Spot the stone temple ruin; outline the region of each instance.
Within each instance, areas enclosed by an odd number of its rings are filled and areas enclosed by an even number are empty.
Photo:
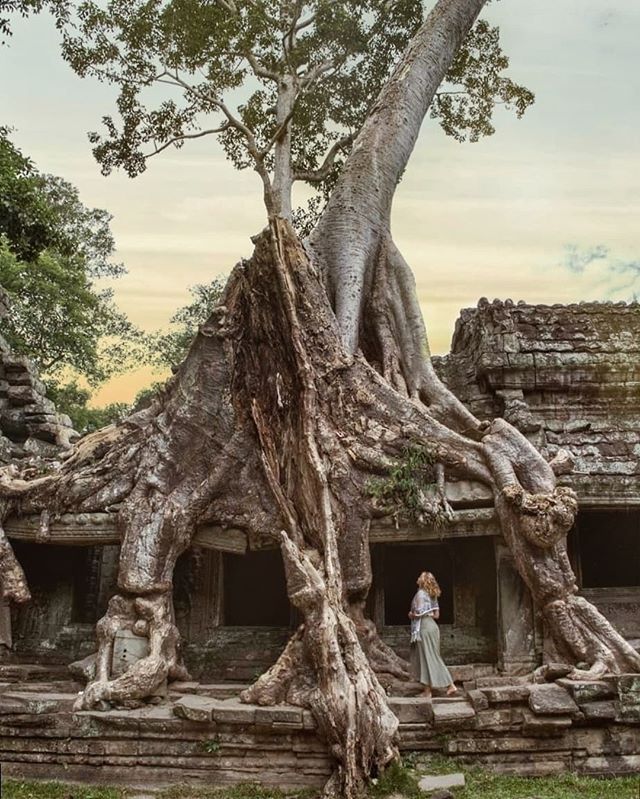
[[[318,785],[329,775],[329,762],[309,712],[286,706],[259,708],[238,703],[238,691],[274,662],[298,621],[288,602],[280,554],[270,539],[248,539],[242,531],[203,526],[176,569],[174,599],[185,659],[194,682],[170,685],[165,696],[144,708],[72,713],[74,691],[80,690],[66,666],[95,651],[94,628],[115,589],[119,544],[113,513],[65,515],[52,520],[43,538],[38,517],[9,518],[4,526],[31,587],[33,601],[25,607],[0,610],[0,757],[8,773],[112,782],[134,780],[228,782],[256,779],[283,786]],[[444,529],[380,518],[372,523],[370,539],[374,579],[368,611],[388,643],[403,657],[408,655],[407,610],[419,570],[435,572],[443,589],[441,619],[442,653],[465,692],[460,699],[425,702],[413,696],[415,685],[390,683],[391,706],[401,721],[401,748],[431,750],[525,773],[547,773],[572,768],[588,774],[640,772],[640,677],[632,675],[586,683],[564,681],[567,670],[551,664],[536,684],[524,678],[544,663],[553,664],[556,657],[537,612],[503,542],[488,489],[477,483],[448,481],[447,494],[455,516]],[[576,489],[581,507],[569,540],[569,555],[582,592],[637,649],[640,645],[640,304],[586,303],[552,306],[481,300],[476,308],[464,310],[457,323],[449,356],[433,359],[441,377],[479,419],[503,416],[534,442],[548,460],[562,448],[572,453],[576,468],[560,482]],[[68,419],[56,413],[31,365],[10,353],[0,337],[0,462],[68,447],[74,435]],[[114,654],[123,669],[141,643],[122,636]],[[243,586],[260,582],[264,602],[249,602]]]

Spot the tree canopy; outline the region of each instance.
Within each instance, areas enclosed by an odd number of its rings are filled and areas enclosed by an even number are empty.
[[[0,131],[0,283],[9,294],[11,311],[2,333],[14,349],[29,356],[45,374],[51,377],[69,369],[95,383],[126,367],[140,334],[114,304],[112,289],[99,287],[97,279],[119,277],[124,271],[122,265],[113,262],[114,241],[109,226],[111,216],[104,210],[88,208],[81,201],[77,189],[62,178],[39,172],[31,160],[23,155],[10,140],[6,128]]]
[[[292,182],[303,181],[319,190],[308,211],[295,218],[306,229],[330,191],[359,130],[403,51],[425,19],[421,0],[280,1],[224,0],[204,4],[195,0],[111,0],[107,2],[55,0],[12,0],[11,7],[24,13],[47,5],[54,13],[63,32],[63,56],[80,76],[92,76],[118,87],[117,113],[103,116],[104,131],[89,133],[94,153],[105,174],[122,167],[131,177],[145,171],[148,160],[171,147],[181,147],[190,139],[216,135],[237,169],[254,168],[262,179],[267,207],[290,215]],[[494,132],[491,118],[496,104],[506,105],[521,116],[534,99],[533,94],[504,74],[510,62],[500,47],[498,28],[479,20],[456,55],[431,107],[431,116],[438,119],[445,133],[459,140],[475,141]]]

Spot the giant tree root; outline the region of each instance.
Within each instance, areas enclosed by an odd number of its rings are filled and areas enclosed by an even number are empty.
[[[254,256],[233,270],[222,304],[200,330],[183,365],[151,407],[118,426],[86,438],[55,475],[38,481],[0,480],[0,493],[17,513],[98,511],[116,507],[123,538],[118,595],[97,627],[100,643],[96,675],[79,704],[84,707],[147,696],[180,667],[170,596],[174,561],[188,546],[199,523],[241,527],[252,537],[271,536],[281,544],[290,598],[305,618],[277,664],[243,695],[244,700],[267,705],[287,700],[310,708],[338,766],[326,793],[353,799],[396,753],[397,725],[374,670],[400,676],[405,666],[385,646],[362,612],[372,578],[367,537],[372,510],[367,483],[413,445],[427,446],[449,474],[480,480],[493,488],[501,526],[519,571],[556,630],[559,645],[565,637],[571,662],[618,671],[638,668],[626,645],[597,613],[573,599],[575,579],[566,556],[565,537],[577,509],[573,492],[557,488],[553,470],[525,438],[499,418],[487,426],[459,411],[449,427],[445,422],[447,404],[433,394],[431,406],[422,402],[423,385],[417,392],[396,390],[362,355],[347,353],[319,275],[287,222],[276,219],[256,241]],[[149,636],[150,653],[120,677],[110,679],[114,636],[124,627]],[[569,615],[573,628],[561,621]]]
[[[332,798],[351,797],[361,794],[366,786],[366,778],[377,774],[398,754],[396,745],[398,721],[388,707],[385,693],[372,670],[360,645],[354,624],[342,608],[340,599],[327,583],[324,567],[314,565],[311,558],[283,533],[282,550],[286,568],[289,594],[292,603],[303,613],[305,622],[276,664],[250,688],[242,694],[242,701],[260,704],[271,704],[284,698],[280,688],[287,684],[286,698],[310,709],[337,765],[337,770],[325,787],[323,796]]]
[[[0,515],[0,598],[18,603],[27,602],[31,597],[24,572],[16,558],[2,526],[2,519]]]
[[[564,598],[552,600],[543,607],[543,614],[558,650],[569,652],[571,662],[584,662],[591,665],[588,669],[575,668],[568,676],[572,679],[597,679],[607,674],[636,673],[640,672],[640,654],[617,632],[603,615],[590,603],[581,596],[570,595]]]
[[[89,709],[104,702],[118,703],[151,696],[170,675],[175,679],[186,679],[188,675],[179,662],[178,649],[179,633],[173,621],[172,602],[170,593],[166,593],[129,599],[118,594],[110,600],[106,614],[97,624],[98,651],[95,667],[95,679],[89,683],[75,705],[75,710]],[[148,640],[148,654],[134,663],[120,676],[111,679],[115,636],[121,630],[128,630]]]
[[[566,548],[566,535],[573,523],[577,509],[577,498],[571,489],[556,486],[552,467],[544,462],[537,451],[524,436],[501,419],[496,419],[492,424],[484,440],[496,485],[495,503],[503,534],[514,558],[517,569],[529,589],[536,604],[541,608],[550,633],[561,657],[574,664],[587,662],[588,670],[574,669],[572,676],[578,678],[600,676],[605,673],[615,674],[640,671],[640,656],[593,605],[577,594],[576,579],[569,561]]]

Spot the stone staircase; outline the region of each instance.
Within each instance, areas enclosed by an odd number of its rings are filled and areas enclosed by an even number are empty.
[[[166,695],[138,708],[74,712],[73,707],[80,685],[59,672],[32,666],[0,666],[0,757],[5,775],[159,787],[182,782],[221,785],[252,781],[288,788],[313,787],[322,784],[332,768],[323,743],[317,738],[314,719],[309,711],[293,706],[260,707],[241,703],[237,696],[246,685],[238,683],[171,683]],[[497,771],[536,775],[572,771],[587,774],[640,774],[640,675],[630,675],[589,683],[564,680],[534,685],[512,677],[509,682],[495,675],[475,678],[475,687],[453,698],[435,697],[432,702],[417,696],[390,695],[389,703],[400,722],[400,750],[437,752],[464,762],[479,762]],[[403,694],[413,688],[404,683]]]

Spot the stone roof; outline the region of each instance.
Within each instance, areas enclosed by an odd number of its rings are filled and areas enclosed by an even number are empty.
[[[566,305],[534,305],[481,299],[477,307],[463,310],[456,324],[450,356],[434,359],[439,374],[474,413],[484,419],[502,415],[528,436],[549,459],[561,448],[567,449],[575,456],[575,473],[567,481],[575,485],[585,503],[614,505],[640,501],[640,303],[585,303]]]

